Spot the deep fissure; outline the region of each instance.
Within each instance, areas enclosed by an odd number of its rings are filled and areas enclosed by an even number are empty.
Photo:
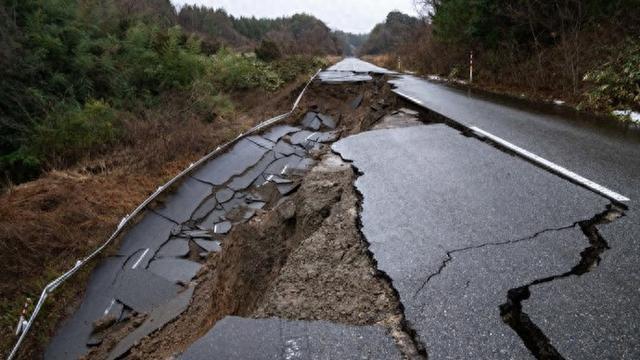
[[[581,259],[571,270],[561,274],[534,280],[526,285],[511,289],[507,292],[507,301],[499,306],[503,321],[515,331],[529,350],[537,359],[548,360],[560,360],[564,358],[552,344],[550,340],[522,309],[522,302],[530,298],[531,294],[531,287],[537,285],[572,276],[580,276],[591,271],[601,260],[600,255],[611,248],[598,231],[597,225],[609,223],[624,215],[623,209],[610,204],[605,212],[596,215],[592,219],[581,221],[577,223],[588,240],[590,245],[580,253]]]
[[[626,205],[609,199],[611,203],[604,212],[596,215],[592,219],[578,221],[568,226],[542,230],[528,237],[500,242],[489,243],[446,251],[446,257],[442,262],[437,271],[429,275],[415,293],[414,297],[418,295],[434,277],[439,276],[453,259],[453,254],[477,249],[489,246],[500,246],[533,240],[544,233],[571,229],[578,225],[589,242],[589,246],[580,253],[581,260],[569,271],[558,275],[537,279],[526,285],[508,291],[506,303],[500,305],[500,313],[503,321],[515,331],[528,349],[537,359],[550,360],[564,360],[563,356],[553,346],[550,340],[522,309],[522,302],[530,298],[531,294],[531,286],[537,285],[572,276],[580,276],[593,270],[601,261],[600,255],[611,248],[598,231],[597,225],[609,223],[624,215],[624,211],[628,209]],[[425,124],[425,114],[428,123],[442,123],[459,131],[462,136],[475,138],[495,148],[500,151],[524,160],[545,171],[549,170],[524,158],[513,152],[475,134],[465,126],[453,120],[425,108],[420,108],[420,120]],[[421,343],[415,331],[409,325],[405,318],[403,304],[398,300],[402,315],[402,331],[410,337],[415,348],[421,356],[428,357],[425,345]],[[377,262],[369,250],[369,245],[362,231],[361,217],[362,193],[354,186],[359,197],[359,205],[358,228],[377,270],[389,285],[399,300],[399,295],[393,285],[392,279],[385,273],[377,268]],[[350,160],[342,159],[353,167],[358,177],[364,175]],[[575,184],[574,182],[553,172],[551,173]]]
[[[406,318],[404,305],[400,299],[400,295],[394,285],[391,277],[385,272],[379,269],[377,261],[370,249],[370,244],[367,240],[363,230],[362,215],[362,207],[364,196],[357,187],[354,180],[353,188],[357,197],[357,211],[356,224],[357,230],[366,250],[366,254],[370,259],[378,277],[388,285],[392,292],[398,305],[398,311],[401,317],[398,322],[399,333],[392,331],[392,335],[401,352],[409,359],[428,359],[428,355],[425,344],[420,341],[417,333]],[[365,174],[356,167],[353,161],[343,158],[341,154],[332,150],[332,152],[341,158],[345,163],[349,164],[356,175],[356,180]]]

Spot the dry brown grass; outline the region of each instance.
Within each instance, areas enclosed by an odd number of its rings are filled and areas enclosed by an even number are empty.
[[[381,54],[379,55],[367,55],[362,57],[363,60],[374,64],[375,65],[392,70],[402,70],[398,68],[398,59],[396,55],[390,54]]]
[[[61,274],[107,239],[123,216],[130,212],[159,186],[208,152],[259,122],[273,115],[287,111],[305,78],[301,78],[274,93],[257,91],[233,96],[237,106],[237,114],[224,118],[219,117],[210,123],[203,121],[202,115],[189,111],[189,103],[178,96],[167,95],[155,110],[147,110],[123,119],[125,134],[124,140],[106,153],[84,160],[72,168],[50,171],[37,180],[10,188],[0,196],[0,309],[2,315],[0,322],[0,356],[4,357],[16,339],[12,334],[23,305],[27,297],[36,301],[44,285]],[[41,358],[43,347],[56,325],[79,301],[89,270],[86,269],[56,291],[45,307],[23,348],[21,359]]]

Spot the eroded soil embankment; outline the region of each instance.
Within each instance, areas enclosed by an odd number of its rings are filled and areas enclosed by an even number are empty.
[[[354,173],[350,166],[331,156],[310,172],[295,195],[284,200],[272,210],[233,231],[222,251],[209,259],[203,272],[190,308],[181,317],[145,341],[131,353],[133,358],[163,358],[182,350],[205,333],[219,320],[228,315],[252,317],[266,317],[275,316],[288,319],[325,320],[358,325],[394,323],[400,315],[398,304],[390,287],[376,272],[357,227],[357,213],[358,199],[353,187]]]
[[[182,351],[212,328],[216,322],[228,315],[260,318],[272,316],[295,320],[323,320],[356,325],[380,324],[388,328],[405,354],[416,354],[411,339],[402,328],[402,310],[391,284],[377,270],[358,228],[358,213],[359,199],[353,186],[355,175],[353,168],[332,154],[325,147],[314,153],[320,163],[306,176],[297,192],[281,200],[267,212],[261,213],[246,224],[236,226],[225,240],[221,252],[211,255],[197,277],[195,294],[189,307],[180,317],[144,340],[130,352],[129,358],[166,358]],[[301,105],[301,109],[291,121],[297,122],[308,111],[322,112],[334,117],[343,136],[367,129],[392,110],[395,100],[383,78],[367,84],[335,85],[315,84],[310,88]],[[104,358],[115,343],[127,333],[127,326],[111,334],[90,354],[89,358]]]

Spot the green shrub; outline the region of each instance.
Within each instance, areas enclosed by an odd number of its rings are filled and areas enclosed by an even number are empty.
[[[260,46],[255,49],[255,53],[257,58],[263,61],[270,62],[279,59],[282,55],[278,46],[275,42],[268,40],[263,40],[260,44]]]
[[[218,86],[220,91],[235,91],[259,88],[270,91],[276,90],[283,84],[283,80],[265,63],[257,59],[244,56],[240,54],[234,53],[226,49],[221,49],[216,55],[212,57],[209,69],[209,76],[212,80]]]
[[[114,141],[117,136],[116,112],[106,102],[95,100],[90,100],[82,106],[70,106],[64,111],[57,111],[35,127],[31,133],[27,154],[32,157],[42,160],[51,160],[57,163],[68,163],[81,157],[91,151],[98,150],[100,146]]]
[[[233,103],[229,96],[218,92],[213,84],[205,79],[201,79],[194,82],[192,86],[190,98],[191,102],[190,109],[196,114],[201,117],[206,121],[211,122],[218,116],[227,116],[233,113],[235,108]]]
[[[625,45],[618,58],[613,61],[606,64],[600,68],[589,72],[585,75],[584,80],[594,84],[594,88],[584,94],[585,98],[580,107],[585,107],[608,111],[619,107],[640,109],[640,42],[630,40]]]
[[[293,81],[298,76],[303,74],[306,75],[314,73],[321,68],[325,68],[328,66],[328,62],[324,58],[301,55],[296,55],[281,59],[272,63],[272,66],[281,79],[285,82]]]

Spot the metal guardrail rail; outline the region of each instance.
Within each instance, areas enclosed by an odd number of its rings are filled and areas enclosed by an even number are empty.
[[[29,319],[25,321],[21,318],[17,330],[19,337],[7,359],[12,360],[17,354],[20,347],[37,316],[41,310],[47,297],[57,288],[86,264],[93,259],[112,243],[129,223],[133,219],[138,215],[163,192],[185,176],[212,158],[236,143],[243,138],[266,128],[290,116],[295,111],[308,87],[321,71],[320,69],[310,78],[298,96],[290,111],[267,120],[250,129],[246,132],[239,135],[234,139],[220,146],[196,162],[189,165],[189,167],[160,187],[135,209],[121,220],[116,229],[108,239],[99,247],[93,252],[83,259],[77,261],[73,268],[69,270],[45,286],[35,307]]]

